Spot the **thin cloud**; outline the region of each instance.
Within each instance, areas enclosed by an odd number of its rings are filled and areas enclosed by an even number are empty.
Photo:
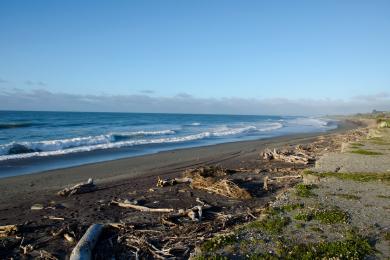
[[[26,80],[25,83],[26,85],[30,86],[34,86],[43,87],[47,85],[45,82],[39,81]]]
[[[240,114],[294,115],[348,114],[362,112],[369,112],[374,109],[381,110],[390,110],[390,96],[381,94],[373,95],[363,100],[354,98],[348,100],[336,99],[288,99],[284,98],[266,99],[228,97],[222,98],[199,98],[183,93],[170,97],[149,96],[144,94],[132,95],[78,95],[74,94],[53,92],[43,89],[24,90],[18,89],[9,89],[3,88],[0,92],[0,109],[5,110],[45,110],[68,111],[87,111],[128,112],[163,112],[167,113]]]
[[[156,91],[145,89],[147,90],[141,90],[138,92],[145,94],[154,94],[155,92]]]
[[[2,78],[0,78],[0,84],[7,83],[8,83],[8,81]]]

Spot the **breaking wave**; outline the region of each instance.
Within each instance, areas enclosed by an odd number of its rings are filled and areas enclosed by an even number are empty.
[[[71,138],[67,139],[51,140],[32,142],[14,142],[0,146],[0,161],[15,159],[35,157],[61,155],[65,154],[98,150],[128,147],[140,145],[177,143],[194,141],[214,137],[233,136],[243,134],[268,131],[272,131],[283,127],[282,123],[271,123],[257,127],[255,126],[236,127],[230,128],[226,126],[199,133],[180,136],[168,136],[177,134],[176,130],[146,131],[111,133],[106,135],[102,135]]]

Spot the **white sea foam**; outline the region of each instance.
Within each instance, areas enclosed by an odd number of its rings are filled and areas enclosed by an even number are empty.
[[[0,145],[0,161],[15,159],[60,155],[73,153],[116,148],[129,147],[138,145],[174,143],[186,142],[199,140],[212,137],[220,137],[232,135],[238,135],[244,133],[270,131],[283,127],[283,125],[279,123],[271,123],[258,127],[254,126],[236,127],[230,127],[225,126],[207,131],[199,133],[183,136],[165,137],[144,139],[117,140],[117,136],[127,137],[138,136],[169,135],[177,134],[172,130],[150,131],[143,131],[124,133],[112,133],[105,135],[82,137],[58,140],[52,140],[36,142],[29,142],[11,143],[4,145]],[[10,149],[16,145],[21,146],[26,150],[31,150],[34,152],[29,152],[14,154],[9,154]]]
[[[331,122],[330,120],[322,119],[323,118],[305,117],[301,117],[303,118],[298,118],[290,120],[288,121],[291,123],[304,126],[311,126],[321,128],[328,127],[330,122]]]

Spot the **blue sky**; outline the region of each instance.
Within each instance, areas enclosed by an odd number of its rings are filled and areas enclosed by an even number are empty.
[[[163,98],[217,99],[236,98],[243,100],[255,99],[260,101],[276,99],[349,102],[357,96],[386,98],[390,89],[390,1],[329,0],[317,1],[233,1],[226,0],[166,1],[54,1],[10,1],[0,1],[0,88],[4,101],[0,109],[19,109],[17,99],[20,92],[32,95],[39,99],[38,93],[67,94],[82,97],[89,95],[104,97],[122,96],[127,97],[148,96],[158,102]]]

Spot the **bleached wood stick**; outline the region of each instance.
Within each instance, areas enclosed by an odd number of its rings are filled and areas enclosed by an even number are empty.
[[[302,176],[300,175],[294,175],[292,176],[284,176],[278,177],[274,177],[270,180],[276,180],[291,179],[295,179],[302,178]]]
[[[92,258],[92,251],[94,248],[103,230],[104,225],[100,224],[93,224],[88,228],[86,232],[80,240],[72,251],[70,258],[70,260],[88,260]]]
[[[126,208],[130,208],[144,212],[156,212],[167,213],[172,212],[175,210],[171,208],[149,208],[144,206],[136,205],[129,203],[124,202],[112,201],[111,203],[116,205],[120,207]]]

